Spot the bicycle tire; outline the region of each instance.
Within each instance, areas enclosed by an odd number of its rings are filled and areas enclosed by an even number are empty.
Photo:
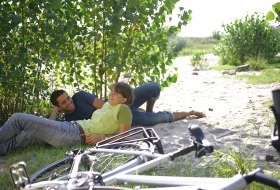
[[[73,158],[72,158],[68,156],[57,161],[47,165],[38,170],[30,176],[30,182],[32,183],[46,180],[50,180],[54,179],[56,174],[55,173],[56,170],[65,171],[65,172],[70,171],[71,167],[71,163],[73,162]],[[48,172],[52,172],[51,173],[47,179],[46,177]],[[63,168],[64,169],[59,169],[59,168]]]
[[[135,155],[114,154],[110,153],[96,152],[98,153],[91,154],[87,157],[84,158],[82,163],[84,171],[88,171],[93,170],[102,174],[112,170],[134,159],[136,159]],[[49,164],[40,169],[31,175],[30,180],[31,183],[42,181],[51,180],[57,179],[68,175],[72,165],[74,158],[76,154],[69,156],[67,156],[55,162]],[[111,149],[134,150],[141,150],[145,149],[147,151],[153,151],[154,147],[150,142],[141,142],[141,145],[138,141],[138,143],[126,143],[113,146],[109,145],[102,148]],[[112,161],[114,160],[118,159],[118,161]]]

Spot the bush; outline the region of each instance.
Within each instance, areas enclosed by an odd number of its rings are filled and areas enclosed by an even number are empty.
[[[190,43],[188,39],[186,38],[176,36],[172,36],[169,40],[168,44],[169,46],[169,51],[174,53],[178,53],[183,49],[188,46],[190,46]]]
[[[205,58],[204,57],[204,53],[203,53],[199,51],[195,52],[192,56],[191,61],[191,65],[194,67],[198,69],[204,69],[208,67],[208,65]]]
[[[273,57],[278,53],[280,49],[280,45],[279,43],[280,39],[280,35],[273,28],[269,26],[268,22],[262,17],[261,17],[256,13],[251,16],[247,15],[244,20],[236,20],[232,23],[223,26],[225,31],[221,38],[220,43],[216,46],[215,50],[216,54],[220,56],[221,63],[224,64],[236,65],[236,66],[244,64],[248,59],[253,58],[257,59],[259,56],[265,59],[269,59]]]
[[[222,35],[220,31],[215,31],[213,32],[212,33],[212,37],[217,40],[220,40]]]

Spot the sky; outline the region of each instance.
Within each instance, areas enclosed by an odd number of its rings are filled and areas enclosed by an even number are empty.
[[[223,23],[228,24],[236,19],[243,19],[248,14],[250,15],[256,12],[266,15],[268,11],[272,10],[272,5],[277,2],[280,2],[280,0],[180,0],[176,6],[182,6],[187,10],[192,9],[192,19],[187,26],[182,26],[182,32],[178,35],[186,37],[199,37],[212,36],[213,31],[221,31],[223,30],[221,26]],[[176,19],[173,21],[176,22]]]

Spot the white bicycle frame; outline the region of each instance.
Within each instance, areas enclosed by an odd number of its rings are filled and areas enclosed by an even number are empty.
[[[79,172],[78,167],[83,156],[83,155],[94,152],[103,152],[125,154],[129,154],[138,155],[137,159],[135,159],[116,169],[102,175],[101,174],[105,186],[110,186],[116,183],[126,183],[150,185],[160,187],[167,187],[180,188],[188,190],[198,189],[225,190],[232,190],[245,189],[248,184],[243,176],[239,174],[231,178],[222,178],[200,177],[185,177],[163,176],[159,176],[137,175],[140,173],[147,170],[154,168],[159,165],[169,160],[172,154],[173,153],[165,154],[158,154],[142,151],[132,151],[108,149],[98,149],[92,148],[82,154],[77,155],[74,160],[73,167],[68,175],[58,179],[50,181],[45,181],[27,185],[22,189],[26,190],[30,190],[37,189],[45,187],[58,187],[61,189],[75,189],[82,188],[77,185],[82,183],[80,181],[85,181],[91,178],[91,176],[95,174],[94,172]],[[93,184],[89,184],[88,189],[93,189],[99,187],[99,185]],[[146,158],[152,158],[154,159],[145,162]]]
[[[147,151],[136,151],[115,149],[99,148],[91,148],[86,150],[82,153],[76,155],[70,171],[68,175],[49,181],[38,182],[38,183],[27,184],[21,189],[28,190],[38,189],[46,187],[55,187],[52,189],[65,189],[69,190],[80,189],[97,189],[104,186],[111,186],[116,183],[131,183],[139,185],[142,184],[165,187],[180,188],[191,190],[195,189],[228,190],[232,190],[245,189],[248,184],[255,179],[249,181],[247,176],[253,176],[262,172],[260,168],[250,173],[252,174],[242,175],[238,174],[230,178],[195,177],[184,177],[162,176],[157,176],[137,175],[143,172],[156,167],[161,164],[169,160],[172,160],[181,155],[187,154],[197,149],[198,142],[187,147],[171,153],[165,154],[159,154]],[[110,171],[100,175],[99,173],[92,171],[79,171],[79,166],[83,157],[88,154],[96,153],[97,152],[102,152],[124,154],[136,155],[136,158]],[[272,182],[275,187],[280,188],[280,184],[279,180],[269,177],[271,176],[257,176],[257,181],[270,185]],[[26,170],[24,165],[23,169],[20,167],[11,172],[18,176],[19,182],[26,181],[26,177],[21,173]],[[92,179],[98,179],[95,184]]]

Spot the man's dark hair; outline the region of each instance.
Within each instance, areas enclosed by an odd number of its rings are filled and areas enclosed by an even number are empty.
[[[67,91],[61,90],[56,90],[51,94],[50,99],[51,102],[53,104],[51,105],[58,106],[57,98],[62,95],[62,94],[66,92]]]
[[[128,105],[132,104],[132,103],[134,99],[134,95],[132,87],[128,84],[124,82],[118,82],[113,84],[112,88],[115,92],[120,93],[123,97],[127,99],[128,100],[124,103]]]

